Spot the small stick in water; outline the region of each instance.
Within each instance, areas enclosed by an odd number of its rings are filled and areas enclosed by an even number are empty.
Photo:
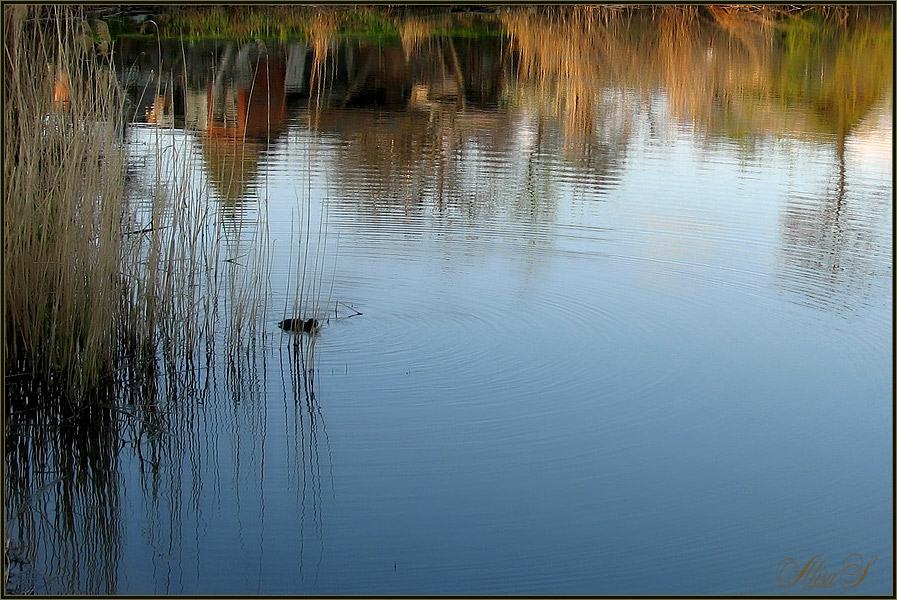
[[[355,314],[349,316],[356,316],[364,314],[345,302],[337,301],[336,303],[337,310],[340,304],[352,310]]]

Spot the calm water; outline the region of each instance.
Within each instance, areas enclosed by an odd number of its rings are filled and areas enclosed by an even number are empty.
[[[855,98],[819,74],[854,51],[850,35],[808,54],[798,89],[783,82],[800,61],[781,40],[749,53],[718,28],[701,33],[681,55],[614,39],[602,46],[620,67],[608,70],[584,60],[572,66],[538,48],[544,32],[508,20],[505,35],[482,40],[434,38],[418,46],[348,42],[329,48],[324,95],[314,94],[312,50],[302,45],[202,43],[144,48],[124,46],[120,75],[131,93],[135,122],[128,132],[135,198],[151,198],[157,177],[168,191],[191,185],[197,208],[226,242],[208,268],[237,282],[220,300],[216,334],[192,372],[161,371],[156,395],[161,425],[136,437],[127,433],[102,474],[94,464],[79,469],[76,498],[66,498],[52,473],[37,481],[44,514],[7,518],[13,535],[29,540],[29,562],[17,576],[40,593],[516,594],[889,594],[892,589],[892,251],[892,80],[874,80]],[[789,557],[802,566],[821,553],[828,573],[841,573],[848,555],[872,565],[856,588],[782,588],[780,564]],[[254,291],[264,298],[252,320],[257,344],[227,351],[235,304]],[[276,327],[292,308],[304,272],[302,316],[314,310],[325,322],[313,345]],[[192,166],[189,178],[171,176],[178,160]],[[595,43],[569,33],[569,45]]]

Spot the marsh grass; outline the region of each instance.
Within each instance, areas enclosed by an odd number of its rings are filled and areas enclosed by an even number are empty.
[[[235,6],[174,7],[160,14],[158,18],[161,36],[189,38],[212,37],[236,39],[271,38],[285,39],[300,38],[304,35],[311,12],[306,8],[295,6],[270,6],[258,11],[254,6]]]
[[[119,326],[122,240],[121,227],[125,151],[122,142],[122,96],[109,60],[97,54],[90,39],[90,28],[72,12],[46,7],[5,6],[4,112],[4,307],[6,375],[44,376],[69,392],[93,387],[113,372],[113,342]]]
[[[131,428],[133,439],[146,439],[162,429],[170,414],[156,393],[170,368],[157,368],[159,344],[174,354],[189,356],[196,330],[180,325],[196,320],[190,281],[197,261],[181,238],[193,220],[160,185],[153,187],[154,209],[142,220],[126,195],[128,154],[124,120],[124,96],[117,82],[101,25],[88,23],[78,8],[4,6],[4,119],[3,123],[4,215],[4,485],[6,541],[18,548],[22,577],[7,579],[7,592],[45,592],[62,580],[64,588],[90,593],[114,593],[117,579],[115,565],[121,542],[119,475],[120,452]]]
[[[6,579],[11,592],[69,590],[93,594],[115,594],[121,538],[120,481],[123,462],[136,463],[146,494],[158,494],[164,469],[178,469],[183,454],[195,451],[195,407],[213,398],[260,397],[256,373],[244,367],[254,363],[264,332],[270,252],[262,211],[243,230],[228,228],[228,219],[212,200],[209,180],[197,174],[200,157],[189,135],[168,124],[125,128],[126,103],[106,48],[101,46],[103,28],[86,22],[78,8],[4,6],[4,288],[5,532],[30,574]],[[175,86],[158,78],[155,93]],[[176,475],[169,493],[181,494]],[[225,366],[223,382],[218,381],[219,365]]]
[[[6,378],[42,380],[75,407],[102,385],[115,385],[138,364],[163,358],[169,367],[212,353],[219,317],[226,319],[225,346],[235,348],[262,334],[257,324],[264,319],[267,275],[271,259],[261,213],[250,227],[251,240],[229,230],[215,215],[208,182],[196,177],[198,156],[184,136],[162,125],[150,130],[146,157],[148,179],[137,184],[125,173],[130,156],[124,120],[125,98],[108,55],[103,56],[93,39],[107,30],[87,23],[77,9],[5,7],[4,163],[4,361]],[[162,79],[158,79],[156,96],[161,95]]]

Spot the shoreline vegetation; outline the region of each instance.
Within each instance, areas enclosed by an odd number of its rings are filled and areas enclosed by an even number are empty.
[[[360,37],[403,40],[408,22],[426,23],[432,35],[476,37],[503,35],[500,23],[505,16],[525,14],[542,18],[587,20],[597,18],[607,21],[631,18],[638,15],[654,18],[669,12],[688,14],[694,18],[730,26],[737,23],[770,24],[792,18],[800,18],[836,23],[843,26],[876,17],[889,11],[888,6],[795,4],[674,5],[630,4],[505,6],[469,4],[436,6],[416,5],[352,6],[276,5],[261,6],[231,5],[145,7],[137,6],[98,6],[88,9],[87,18],[105,20],[113,39],[122,36],[141,36],[184,39],[229,39],[238,40],[267,39],[307,41],[313,37],[314,24],[325,13],[335,25],[333,33],[337,38]]]
[[[231,227],[211,198],[209,184],[194,176],[200,159],[172,127],[163,125],[138,133],[154,139],[135,144],[129,121],[134,116],[113,61],[115,43],[108,24],[83,6],[4,5],[3,122],[3,361],[5,482],[5,590],[12,594],[36,593],[34,566],[59,556],[71,588],[109,594],[117,585],[107,572],[91,568],[114,553],[121,536],[116,504],[121,449],[131,447],[150,469],[190,440],[195,405],[215,396],[216,385],[225,388],[221,396],[237,399],[255,384],[259,358],[268,330],[271,250],[262,210],[243,229]],[[325,259],[306,247],[312,225],[297,197],[300,240],[292,250],[298,313],[323,317],[311,303],[323,301]],[[289,349],[295,378],[306,383],[314,366],[314,336],[295,336]],[[48,543],[39,515],[56,514],[59,496],[69,499]],[[161,79],[147,91],[159,96]]]

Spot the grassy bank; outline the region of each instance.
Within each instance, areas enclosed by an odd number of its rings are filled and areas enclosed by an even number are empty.
[[[591,18],[598,17],[605,21],[638,13],[656,16],[671,9],[693,13],[699,19],[715,21],[752,20],[757,21],[779,21],[795,15],[846,25],[882,13],[888,6],[787,4],[775,5],[657,5],[643,4],[583,5],[550,5],[520,8],[488,5],[379,5],[316,6],[312,5],[174,5],[162,7],[114,6],[90,8],[90,19],[99,19],[107,24],[112,37],[140,35],[185,39],[210,38],[240,40],[264,39],[291,40],[308,40],[315,21],[325,14],[337,23],[335,36],[392,39],[401,37],[408,21],[427,22],[435,35],[473,37],[499,35],[499,22],[509,14],[517,13],[541,17]]]

